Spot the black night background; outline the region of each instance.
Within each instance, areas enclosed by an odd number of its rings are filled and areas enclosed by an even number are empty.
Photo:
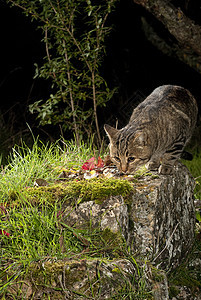
[[[109,122],[114,123],[118,119],[120,127],[126,122],[126,118],[129,118],[131,111],[126,112],[126,108],[129,110],[149,94],[159,85],[168,84],[180,85],[190,90],[197,100],[199,105],[201,100],[200,88],[201,74],[183,62],[174,57],[164,54],[148,41],[142,28],[142,18],[146,18],[160,33],[163,36],[171,39],[169,32],[164,27],[161,23],[142,7],[129,0],[121,0],[117,5],[108,22],[108,26],[113,26],[113,30],[107,39],[106,54],[102,68],[102,72],[110,88],[111,87],[117,87],[118,91],[108,103],[106,108],[99,108],[98,112],[101,129],[105,122]],[[38,122],[35,115],[30,114],[28,105],[40,99],[45,99],[49,96],[51,83],[41,79],[33,79],[35,72],[35,63],[42,64],[45,53],[45,45],[41,41],[43,37],[41,31],[36,28],[36,22],[31,22],[29,17],[26,17],[19,8],[11,8],[5,1],[0,0],[0,9],[1,46],[0,59],[0,90],[1,108],[0,113],[1,139],[1,146],[5,152],[12,147],[14,143],[19,141],[21,137],[28,138],[30,134],[30,130],[27,125],[28,124],[32,130],[34,135],[38,135],[43,139],[55,140],[59,138],[61,134],[60,128],[56,126],[52,128],[51,126],[38,127]],[[189,10],[195,21],[199,23],[201,12],[199,3],[194,4],[190,0]],[[64,138],[71,138],[70,132]],[[124,108],[123,115],[121,117],[122,107]]]

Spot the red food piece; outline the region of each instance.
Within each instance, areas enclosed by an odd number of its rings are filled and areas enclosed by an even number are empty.
[[[100,168],[104,167],[104,163],[102,159],[101,159],[99,155],[98,159],[98,163],[96,167],[99,168]]]
[[[82,167],[83,170],[90,170],[90,171],[96,168],[97,170],[97,168],[101,168],[105,165],[104,164],[103,160],[99,157],[98,158],[98,163],[96,163],[96,161],[95,157],[92,157],[84,163]]]
[[[82,169],[87,170],[93,170],[95,166],[95,157],[93,157],[91,158],[84,163],[82,167]]]

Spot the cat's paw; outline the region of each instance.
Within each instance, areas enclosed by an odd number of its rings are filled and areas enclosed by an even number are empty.
[[[160,163],[149,161],[151,162],[149,162],[145,165],[148,170],[153,171],[158,171],[160,164]]]
[[[159,168],[159,174],[164,175],[171,175],[173,172],[173,167],[171,166],[161,165]]]

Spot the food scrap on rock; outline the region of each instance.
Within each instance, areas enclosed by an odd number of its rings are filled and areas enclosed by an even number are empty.
[[[104,159],[104,160],[99,156],[97,161],[95,157],[92,157],[85,162],[83,164],[81,168],[82,169],[71,169],[62,171],[59,175],[60,180],[61,179],[75,179],[79,180],[84,179],[88,180],[91,179],[98,177],[111,178],[111,177],[124,179],[131,180],[136,177],[136,174],[120,174],[120,173],[117,168],[113,163],[109,155],[107,155]],[[140,176],[145,174],[148,170],[143,168],[144,169],[139,172]]]

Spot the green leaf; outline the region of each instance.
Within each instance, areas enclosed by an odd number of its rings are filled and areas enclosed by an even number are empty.
[[[201,213],[198,211],[196,211],[196,218],[200,223],[201,221]]]
[[[110,30],[104,23],[118,0],[108,0],[99,4],[95,4],[90,0],[73,0],[49,1],[41,0],[37,1],[29,0],[15,0],[10,6],[17,6],[22,8],[22,12],[33,20],[43,36],[42,42],[46,53],[40,66],[34,62],[35,70],[34,79],[44,79],[49,81],[51,87],[49,99],[39,100],[29,106],[30,113],[36,112],[41,124],[66,124],[65,129],[70,131],[75,128],[79,128],[75,134],[81,136],[85,134],[92,135],[96,133],[94,118],[98,106],[105,106],[108,100],[112,97],[114,90],[109,89],[104,79],[101,75],[101,66],[105,52],[105,46],[104,41]],[[96,91],[94,96],[92,90]],[[93,81],[94,75],[96,79]],[[91,100],[95,98],[95,102]]]

